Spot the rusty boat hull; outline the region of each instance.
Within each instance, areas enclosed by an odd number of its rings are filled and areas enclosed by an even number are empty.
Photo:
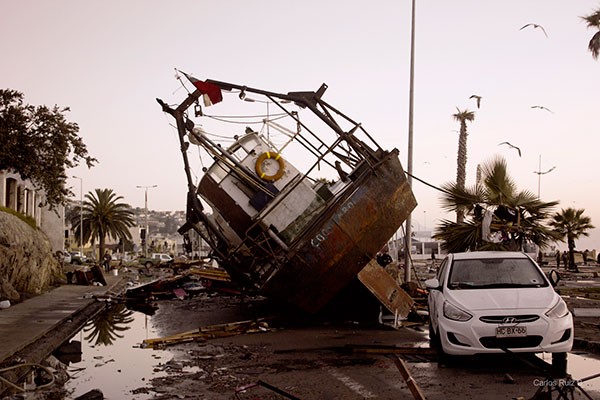
[[[327,87],[323,85],[316,92],[292,92],[281,94],[213,80],[200,81],[192,79],[196,89],[175,109],[158,99],[164,110],[176,119],[188,183],[187,223],[178,231],[185,236],[192,230],[212,249],[211,254],[236,284],[313,313],[323,308],[369,264],[397,231],[417,204],[401,164],[398,149],[385,150],[374,141],[364,128],[325,102],[322,97]],[[227,146],[213,142],[208,131],[195,127],[186,110],[194,106],[196,116],[205,116],[197,100],[202,97],[216,103],[223,98],[221,91],[235,93],[234,100],[245,100],[247,94],[266,96],[264,103],[277,105],[283,111],[275,124],[266,117],[267,137],[247,126],[243,135],[235,135],[233,143]],[[204,173],[197,186],[193,181],[187,154],[190,142],[198,145],[210,155],[213,164],[203,169]],[[307,125],[304,112],[311,113],[321,125],[317,130]],[[280,145],[269,132],[269,127],[282,133]],[[289,161],[287,154],[295,155],[300,167]],[[305,150],[308,157],[298,157],[296,152]],[[288,127],[283,126],[282,117],[290,120]],[[288,110],[287,104],[297,106],[298,110]],[[318,176],[329,172],[333,179]],[[326,130],[331,134],[327,141]]]
[[[340,199],[325,213],[319,217],[318,223],[303,236],[290,250],[290,259],[265,284],[260,290],[267,295],[281,299],[309,312],[316,312],[323,307],[361,271],[394,234],[399,226],[405,221],[416,202],[396,153],[392,152],[375,170],[366,172],[349,192],[348,196]]]

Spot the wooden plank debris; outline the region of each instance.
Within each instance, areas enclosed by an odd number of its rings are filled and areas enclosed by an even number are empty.
[[[423,348],[419,347],[397,346],[389,346],[381,345],[383,346],[365,345],[347,345],[343,348],[354,353],[382,354],[397,355],[417,355],[422,356],[431,355],[435,355],[438,353],[435,349],[428,347]]]
[[[413,298],[405,292],[391,276],[377,263],[376,259],[372,259],[358,274],[359,279],[367,289],[371,291],[380,302],[398,319],[405,319],[413,308],[414,304]]]
[[[171,345],[201,340],[205,340],[233,336],[248,333],[257,333],[271,331],[265,318],[254,320],[250,320],[231,323],[211,325],[199,328],[195,330],[184,332],[177,334],[160,338],[144,339],[141,347],[157,349],[161,349]]]
[[[261,380],[260,380],[255,383],[250,384],[239,387],[235,390],[235,395],[236,399],[241,400],[241,397],[239,397],[239,393],[244,393],[250,389],[260,386],[272,391],[286,398],[293,400],[299,400],[301,399],[289,393],[284,391],[281,389],[267,383]]]
[[[426,399],[424,395],[421,391],[415,380],[412,377],[405,362],[401,358],[396,356],[397,357],[393,357],[395,363],[413,396],[414,399],[419,400],[424,400]]]
[[[227,282],[231,282],[231,279],[228,273],[224,270],[217,269],[201,268],[190,268],[189,273],[203,278],[218,281]]]

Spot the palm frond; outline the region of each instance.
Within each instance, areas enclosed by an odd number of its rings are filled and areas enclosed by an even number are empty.
[[[442,247],[448,251],[483,250],[499,250],[520,249],[525,242],[530,241],[541,247],[549,245],[559,237],[548,225],[548,220],[558,201],[543,202],[529,190],[517,191],[516,185],[508,173],[508,167],[504,158],[496,157],[481,165],[482,183],[469,188],[461,189],[458,184],[450,183],[443,184],[444,194],[441,199],[442,207],[448,211],[462,210],[465,217],[462,221],[453,222],[446,220],[439,225],[434,236],[443,242]],[[486,211],[492,214],[491,232],[495,232],[497,237],[483,237],[482,229],[483,217]]]
[[[600,55],[600,31],[597,31],[593,36],[589,42],[588,47],[588,49],[591,53],[594,59],[598,59]]]

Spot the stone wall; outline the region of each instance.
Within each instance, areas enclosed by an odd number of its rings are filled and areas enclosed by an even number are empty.
[[[33,295],[43,293],[62,276],[61,265],[54,256],[48,239],[42,231],[33,228],[18,218],[10,214],[0,211],[0,301],[3,297],[12,301],[18,301],[18,292]]]

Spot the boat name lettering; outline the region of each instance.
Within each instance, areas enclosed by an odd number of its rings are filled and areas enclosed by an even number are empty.
[[[337,224],[348,211],[354,207],[354,203],[351,201],[346,202],[334,216],[324,226],[310,241],[313,247],[319,247],[321,243],[325,241],[333,230],[335,224]]]

